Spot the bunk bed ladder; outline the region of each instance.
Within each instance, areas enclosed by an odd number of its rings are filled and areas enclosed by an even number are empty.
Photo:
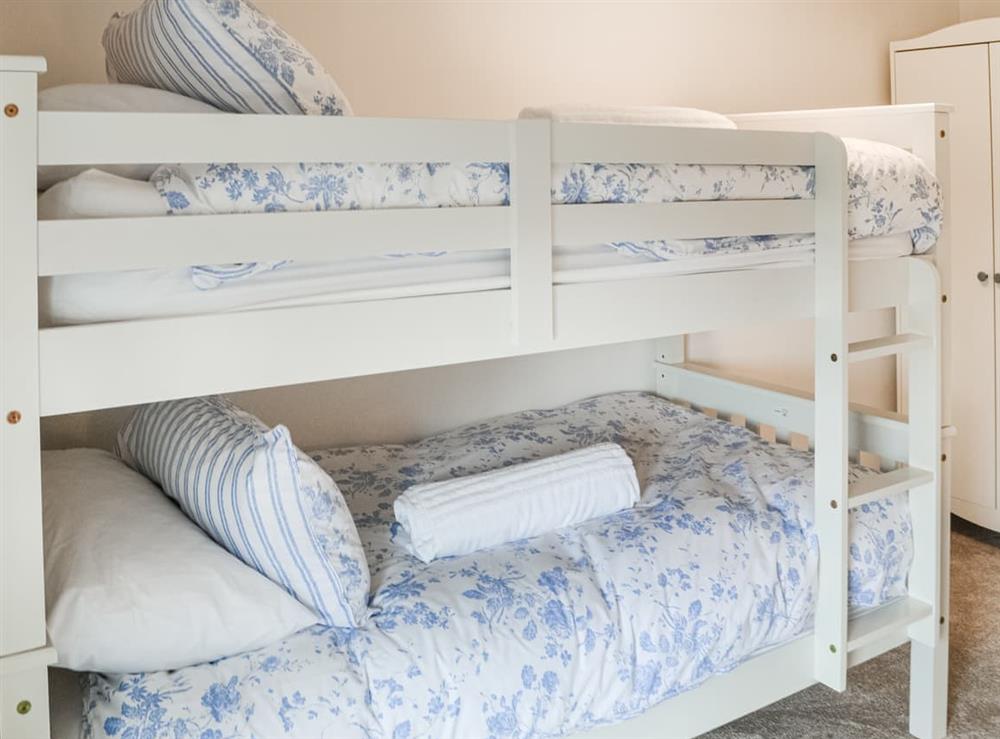
[[[904,632],[911,643],[910,733],[930,738],[945,735],[947,650],[939,647],[947,641],[945,592],[947,560],[947,509],[940,496],[941,417],[940,350],[940,288],[935,271],[916,259],[911,262],[910,295],[906,307],[909,332],[848,344],[846,331],[849,310],[846,153],[841,141],[819,133],[816,139],[815,398],[815,517],[820,556],[818,589],[813,643],[815,679],[839,691],[846,688],[846,668],[898,644]],[[908,359],[908,464],[849,482],[849,364],[904,353]],[[849,512],[853,509],[907,490],[913,531],[914,558],[909,577],[907,597],[851,619],[848,612]]]

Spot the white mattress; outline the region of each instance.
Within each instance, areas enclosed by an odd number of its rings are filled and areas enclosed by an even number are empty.
[[[39,281],[40,320],[43,327],[302,305],[349,302],[509,288],[509,256],[504,250],[389,260],[382,258],[353,259],[321,264],[297,263],[213,290],[199,290],[192,282],[189,268],[161,269],[48,277]],[[725,254],[662,262],[597,246],[555,250],[554,281],[560,284],[712,271],[809,265],[813,259],[812,248],[741,254]],[[908,233],[851,241],[850,258],[888,258],[909,255],[913,247]]]

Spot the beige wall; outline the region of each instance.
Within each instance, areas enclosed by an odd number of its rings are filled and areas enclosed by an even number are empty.
[[[258,0],[257,5],[277,18],[317,56],[336,77],[360,115],[464,117],[513,117],[522,106],[564,101],[593,101],[628,104],[677,104],[733,111],[882,103],[888,100],[887,42],[924,33],[959,20],[957,0],[905,2],[808,2],[599,2],[491,1]],[[0,0],[0,47],[7,53],[46,54],[50,70],[42,84],[102,80],[104,71],[99,36],[110,14],[137,6],[136,0]]]
[[[960,20],[965,21],[990,17],[1000,17],[1000,0],[960,0]]]
[[[461,117],[511,117],[525,105],[572,101],[687,105],[732,112],[887,103],[889,98],[888,43],[957,22],[960,14],[980,11],[968,2],[807,2],[419,2],[258,0],[257,5],[274,16],[321,59],[362,115]],[[403,438],[483,414],[622,386],[648,385],[652,376],[639,369],[620,370],[626,363],[652,356],[648,346],[609,350],[500,364],[482,381],[482,368],[460,368],[244,396],[242,400],[268,417],[290,423],[305,447],[355,438]],[[42,85],[103,80],[100,33],[110,13],[137,5],[130,0],[0,0],[0,52],[48,56],[50,70]],[[691,339],[692,358],[806,389],[811,385],[811,331],[802,323]],[[105,443],[120,413],[46,423],[47,444]],[[863,403],[892,404],[892,371],[885,365],[853,375],[854,397]],[[603,380],[598,371],[614,367],[615,380]],[[554,376],[547,384],[536,380],[543,369]],[[445,401],[450,388],[460,389],[456,400]]]

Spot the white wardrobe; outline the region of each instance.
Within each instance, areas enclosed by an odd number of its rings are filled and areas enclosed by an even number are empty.
[[[952,422],[959,432],[952,441],[950,454],[952,511],[959,516],[995,530],[1000,530],[1000,430],[1000,250],[1000,31],[1000,18],[989,18],[952,26],[919,38],[892,43],[890,55],[893,103],[935,102],[955,105],[951,118],[951,194],[949,206],[951,235],[951,284],[945,288],[950,302],[952,329],[951,376]]]

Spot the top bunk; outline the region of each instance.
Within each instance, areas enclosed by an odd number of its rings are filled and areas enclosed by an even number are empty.
[[[527,118],[511,121],[460,121],[264,115],[38,111],[37,62],[7,57],[0,67],[4,98],[18,109],[2,117],[2,182],[5,336],[41,303],[41,319],[29,321],[37,335],[42,415],[676,335],[775,320],[813,317],[842,290],[848,311],[904,306],[918,294],[939,293],[931,258],[941,265],[940,206],[921,200],[910,211],[925,220],[899,232],[854,233],[848,224],[850,207],[868,208],[865,218],[875,224],[883,206],[853,202],[874,180],[848,181],[864,172],[913,190],[928,185],[903,178],[880,155],[854,166],[859,145],[831,134],[863,136],[913,152],[945,188],[947,110],[931,105],[734,117],[740,129],[694,128]],[[382,189],[359,177],[372,207],[351,200],[299,212],[258,202],[224,212],[210,199],[232,183],[205,176],[211,163],[324,163],[374,171]],[[37,196],[38,167],[176,162],[136,202],[110,178],[85,191],[92,171]],[[404,168],[445,169],[437,196],[394,199]],[[373,262],[403,265],[404,281],[372,282]],[[487,172],[486,196],[464,192],[469,166]],[[253,279],[224,284],[247,264],[267,265]],[[267,177],[272,166],[238,165],[242,176]],[[172,203],[163,181],[191,188]],[[582,178],[599,186],[594,196],[571,186]],[[219,284],[191,286],[193,271]],[[442,262],[450,279],[438,279]]]

